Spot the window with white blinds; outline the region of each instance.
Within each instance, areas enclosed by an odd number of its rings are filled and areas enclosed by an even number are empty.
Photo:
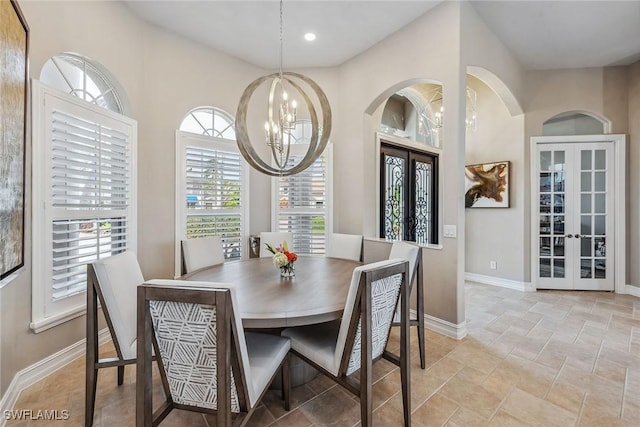
[[[135,155],[136,123],[131,119],[75,99],[69,95],[59,94],[36,83],[34,87],[34,248],[34,286],[45,286],[34,293],[33,330],[43,330],[78,314],[84,309],[87,280],[87,264],[135,248],[135,173],[132,167]]]
[[[186,174],[186,239],[218,235],[222,238],[226,259],[241,258],[241,209],[240,198],[242,182],[242,174],[240,156],[238,152],[226,151],[219,149],[215,149],[187,146],[185,150]]]
[[[325,254],[326,230],[331,230],[330,223],[330,171],[331,151],[330,146],[309,168],[300,173],[294,175],[275,178],[276,186],[274,205],[275,210],[273,230],[292,232],[294,237],[293,247],[297,254],[318,255]],[[296,154],[291,155],[288,167],[300,162],[306,150],[307,144],[296,144],[291,148]]]
[[[211,236],[221,236],[225,258],[229,260],[240,259],[246,250],[245,222],[248,217],[248,204],[245,197],[248,184],[248,171],[234,141],[211,136],[205,132],[201,135],[189,132],[177,131],[176,140],[176,173],[176,248],[175,271],[176,276],[181,274],[181,255],[180,240]]]

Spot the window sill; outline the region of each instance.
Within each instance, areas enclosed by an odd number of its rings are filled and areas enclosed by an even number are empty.
[[[418,246],[425,249],[436,250],[442,250],[444,245],[440,244],[418,244]],[[370,237],[364,237],[364,240],[369,241],[387,243],[391,244],[395,241],[394,240],[384,239],[386,238]],[[416,243],[414,242],[408,242],[411,243]]]
[[[37,334],[71,320],[85,315],[86,311],[86,307],[84,305],[72,309],[46,318],[42,318],[34,321],[30,323],[30,327],[33,332]]]

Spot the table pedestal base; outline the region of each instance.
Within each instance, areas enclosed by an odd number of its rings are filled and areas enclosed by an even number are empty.
[[[298,357],[294,354],[290,354],[290,359],[289,363],[290,367],[290,375],[291,387],[299,386],[308,383],[320,374],[320,372]],[[273,390],[281,390],[281,373],[278,372],[271,385],[269,388]]]

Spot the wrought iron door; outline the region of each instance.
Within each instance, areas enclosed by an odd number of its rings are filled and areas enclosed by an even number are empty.
[[[381,145],[381,177],[380,190],[381,194],[380,215],[380,236],[390,240],[403,240],[414,241],[421,244],[437,243],[437,214],[435,216],[437,199],[436,195],[437,183],[437,156],[409,150],[395,146]]]

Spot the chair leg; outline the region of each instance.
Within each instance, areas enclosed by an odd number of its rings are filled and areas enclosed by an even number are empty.
[[[282,379],[281,390],[282,388],[282,398],[284,401],[284,409],[289,412],[290,408],[290,354],[287,354],[283,362],[281,375]]]
[[[91,427],[93,423],[97,383],[98,370],[93,367],[94,366],[89,366],[89,362],[87,359],[86,380],[85,412],[85,427]]]
[[[119,386],[123,384],[124,380],[124,378],[125,366],[123,365],[117,367],[117,382]]]
[[[420,359],[420,365],[423,370],[426,368],[425,353],[425,337],[424,326],[421,327],[420,322],[419,320],[417,327],[418,342]]]
[[[372,398],[371,393],[366,393],[366,392],[360,395],[361,413],[361,427],[372,427],[372,417],[373,419],[372,410]]]

